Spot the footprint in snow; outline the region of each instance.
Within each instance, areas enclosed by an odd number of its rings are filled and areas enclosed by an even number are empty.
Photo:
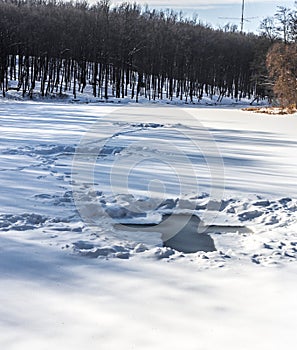
[[[240,221],[245,221],[252,220],[259,217],[263,215],[263,212],[256,210],[252,210],[254,211],[247,211],[242,213],[238,215]]]

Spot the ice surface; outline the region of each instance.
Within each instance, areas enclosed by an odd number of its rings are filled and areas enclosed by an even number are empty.
[[[113,107],[107,105],[18,102],[0,100],[0,141],[0,269],[1,277],[0,300],[0,347],[7,350],[80,349],[87,344],[90,349],[165,349],[276,349],[294,347],[297,309],[296,298],[297,216],[296,116],[257,115],[234,108],[193,108],[142,106]],[[176,230],[161,229],[150,232],[128,232],[123,229],[124,224],[160,224],[164,215],[172,219],[183,216],[199,218],[199,227],[210,239],[216,250],[201,251],[185,254],[172,246],[163,248],[162,234],[173,235],[166,240],[174,239]],[[223,174],[216,170],[215,164],[224,165],[224,181],[214,181],[218,188],[212,193],[212,178]]]

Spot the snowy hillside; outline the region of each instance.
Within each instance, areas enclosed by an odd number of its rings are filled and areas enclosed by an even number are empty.
[[[89,349],[215,349],[283,349],[295,346],[296,312],[297,204],[296,115],[286,116],[259,115],[233,108],[158,106],[151,104],[119,106],[115,105],[43,103],[2,100],[0,106],[1,141],[0,146],[0,268],[1,274],[0,303],[0,348],[8,350],[80,349],[87,345]]]

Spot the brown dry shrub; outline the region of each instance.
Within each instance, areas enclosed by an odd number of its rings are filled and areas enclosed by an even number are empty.
[[[286,107],[282,106],[283,107],[250,107],[244,108],[241,110],[257,113],[267,114],[274,115],[284,115],[293,114],[297,112],[296,104],[292,104]]]
[[[296,105],[297,101],[297,43],[277,43],[272,46],[267,55],[266,63],[270,78],[274,79],[274,85],[273,90],[276,98],[277,98],[281,105],[287,108],[291,105]],[[287,110],[283,113],[289,113]]]

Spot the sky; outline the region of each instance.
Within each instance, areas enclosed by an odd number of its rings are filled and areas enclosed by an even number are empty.
[[[209,24],[213,27],[216,28],[220,26],[223,27],[227,22],[238,25],[240,29],[240,24],[242,0],[173,0],[169,1],[163,0],[136,0],[137,3],[149,5],[150,8],[164,9],[171,8],[179,12],[181,9],[187,17],[191,17],[195,14],[201,22]],[[294,4],[295,0],[245,0],[245,18],[249,21],[245,21],[244,26],[244,31],[249,32],[258,32],[260,23],[265,17],[273,16],[277,10],[278,5],[291,8],[295,8]]]

